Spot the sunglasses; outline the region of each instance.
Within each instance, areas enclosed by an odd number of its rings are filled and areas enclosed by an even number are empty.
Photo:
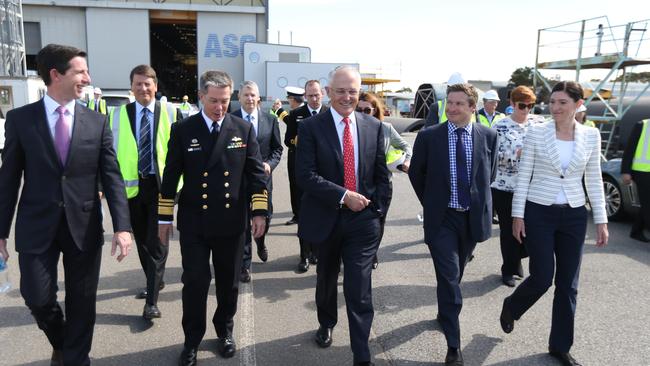
[[[356,110],[358,112],[368,114],[372,114],[373,110],[373,108],[367,107],[363,109],[357,107]]]
[[[528,104],[519,102],[517,105],[518,109],[522,110],[529,109],[533,109],[535,107],[535,103],[532,103]]]

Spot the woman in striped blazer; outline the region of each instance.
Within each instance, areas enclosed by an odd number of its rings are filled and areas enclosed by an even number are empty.
[[[580,365],[569,353],[573,341],[575,308],[580,265],[587,226],[586,196],[583,187],[583,176],[597,231],[596,247],[606,246],[608,239],[607,221],[600,165],[600,134],[596,128],[583,126],[575,120],[576,109],[583,104],[582,86],[575,82],[559,82],[553,89],[550,100],[550,109],[553,120],[532,126],[527,132],[512,204],[513,234],[520,243],[526,237],[525,245],[529,255],[530,276],[504,302],[500,320],[503,330],[507,333],[512,332],[515,322],[550,288],[555,273],[555,289],[549,349],[550,355],[560,360],[563,365]]]

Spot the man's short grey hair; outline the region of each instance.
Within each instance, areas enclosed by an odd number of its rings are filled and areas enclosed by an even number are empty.
[[[349,71],[356,75],[359,79],[360,80],[361,80],[361,76],[359,71],[356,67],[348,65],[340,65],[342,66],[338,66],[332,70],[329,74],[328,79],[328,85],[329,87],[332,83],[334,77],[338,72],[345,71]]]
[[[240,93],[244,88],[248,88],[253,89],[258,96],[260,95],[258,84],[253,81],[245,80],[247,81],[243,81],[240,85]]]
[[[208,91],[208,87],[214,87],[219,88],[230,87],[232,92],[233,86],[233,82],[230,76],[226,72],[214,70],[204,72],[200,77],[199,84],[199,90],[205,95]]]

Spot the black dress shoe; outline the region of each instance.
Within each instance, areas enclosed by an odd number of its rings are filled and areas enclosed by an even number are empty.
[[[515,280],[513,276],[511,275],[505,275],[503,276],[502,277],[502,283],[509,287],[515,287]]]
[[[445,358],[445,365],[449,365],[460,366],[464,365],[464,363],[461,351],[457,348],[449,347]]]
[[[372,366],[376,365],[372,362],[370,361],[367,361],[363,362],[356,362],[355,361],[354,366]]]
[[[58,350],[53,350],[51,357],[51,361],[50,366],[62,366],[64,365],[63,360],[63,356],[62,351]]]
[[[332,334],[333,328],[329,328],[321,326],[320,326],[315,335],[315,340],[318,345],[322,348],[326,348],[330,346],[332,343]]]
[[[248,269],[242,269],[241,273],[240,274],[240,281],[244,283],[247,283],[251,281],[251,277],[250,270]]]
[[[504,300],[503,305],[500,317],[500,323],[502,330],[506,333],[510,333],[513,331],[514,327],[514,323],[515,321],[512,315],[508,306],[507,298],[505,299]]]
[[[312,254],[311,254],[308,259],[310,264],[315,265],[319,264],[318,263],[318,260],[316,256]]]
[[[178,363],[179,366],[193,366],[197,365],[197,348],[190,348],[184,347],[184,348],[180,355]]]
[[[639,241],[647,243],[650,242],[650,239],[646,237],[642,231],[641,232],[631,233],[630,236],[632,238]]]
[[[161,313],[159,309],[158,309],[156,305],[145,304],[144,306],[143,313],[143,318],[150,320],[155,318],[159,318],[161,317]]]
[[[298,265],[298,272],[303,273],[307,271],[308,271],[310,264],[309,265],[309,260],[306,258],[301,258],[301,259]]]
[[[257,245],[257,254],[261,261],[263,262],[267,262],[268,258],[268,250],[265,244],[263,243]]]
[[[295,216],[292,217],[292,218],[285,223],[285,225],[290,225],[297,224],[298,222],[298,218]]]
[[[148,291],[146,289],[142,291],[135,296],[136,299],[146,299],[148,295]],[[165,285],[164,281],[162,282],[161,282],[159,286],[159,290],[160,290],[164,289]]]
[[[581,364],[576,361],[571,355],[569,352],[559,352],[549,349],[549,355],[555,358],[560,361],[563,366],[581,366]]]
[[[231,336],[227,336],[225,337],[221,337],[217,339],[217,349],[220,355],[224,358],[230,358],[234,356],[236,351],[236,344]]]

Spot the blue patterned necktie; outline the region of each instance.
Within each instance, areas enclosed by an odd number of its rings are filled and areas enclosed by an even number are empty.
[[[465,131],[462,127],[455,130],[457,135],[456,152],[456,166],[457,188],[459,204],[463,208],[469,208],[470,204],[470,186],[467,168],[467,161],[465,149],[462,136]]]
[[[138,170],[141,175],[147,175],[150,173],[152,165],[151,146],[152,146],[151,135],[151,125],[150,121],[149,116],[150,111],[146,108],[144,108],[142,117],[140,125],[140,133],[138,145],[138,158],[139,156],[138,165]]]

